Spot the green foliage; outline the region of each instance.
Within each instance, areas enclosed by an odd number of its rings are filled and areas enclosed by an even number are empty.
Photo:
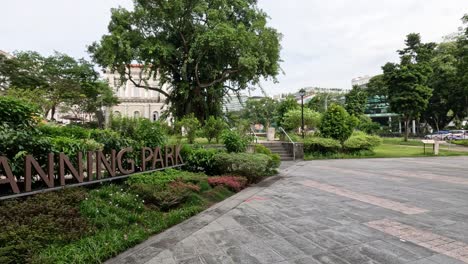
[[[346,97],[341,94],[329,93],[317,93],[313,98],[309,100],[305,106],[310,109],[316,112],[323,113],[327,110],[329,106],[333,104],[344,105],[345,103],[345,98]]]
[[[35,126],[39,120],[36,109],[30,106],[25,102],[11,97],[5,96],[0,96],[0,125],[6,125],[11,128],[18,129],[27,129],[31,128]]]
[[[114,95],[112,90],[107,83],[99,80],[99,75],[94,69],[94,65],[82,59],[77,60],[65,54],[57,52],[50,56],[45,57],[36,52],[29,51],[25,52],[17,52],[13,58],[0,60],[0,75],[9,81],[1,84],[6,89],[14,88],[12,92],[7,92],[12,95],[17,96],[40,106],[44,116],[50,113],[52,119],[55,119],[55,113],[64,106],[65,110],[73,109],[75,113],[83,113],[94,114],[99,117],[98,120],[102,125],[103,116],[100,110],[101,106],[111,106],[117,104],[117,99]]]
[[[290,131],[300,128],[302,125],[302,114],[301,109],[296,109],[286,113],[285,118],[284,116],[283,126],[285,130]],[[321,116],[318,112],[313,111],[308,108],[304,108],[304,123],[305,127],[309,129],[313,129],[319,126],[320,122]]]
[[[143,68],[149,79],[157,73],[161,83],[149,88],[159,92],[167,97],[172,108],[173,115],[178,119],[190,113],[194,113],[198,120],[203,120],[210,115],[219,115],[224,95],[231,90],[240,91],[259,83],[264,78],[274,77],[279,74],[280,48],[280,34],[274,29],[267,26],[267,14],[259,9],[256,1],[243,0],[237,1],[218,1],[212,2],[204,0],[186,1],[161,1],[156,4],[147,0],[135,1],[131,11],[121,8],[113,10],[108,34],[103,36],[99,42],[92,45],[89,49],[93,57],[102,67],[117,70],[124,79],[132,76],[127,74],[129,69],[125,66],[134,61],[143,62]],[[161,87],[167,82],[172,88],[169,94]],[[147,82],[143,81],[139,87],[146,88]]]
[[[94,129],[90,131],[90,138],[103,145],[103,149],[104,153],[111,153],[111,150],[115,150],[118,151],[127,147],[135,146],[135,141],[131,139],[122,136],[117,132],[110,130]]]
[[[260,144],[256,144],[254,147],[255,149],[255,153],[268,155],[272,159],[271,163],[271,167],[276,168],[278,168],[279,167],[281,163],[281,159],[279,155],[274,153],[272,153],[272,151],[266,147]]]
[[[186,165],[184,168],[187,170],[194,172],[203,172],[209,175],[214,175],[217,170],[214,163],[214,157],[221,151],[214,149],[207,149],[201,148],[199,149],[194,149],[188,152],[184,159]]]
[[[341,148],[341,145],[339,141],[331,138],[309,137],[304,141],[304,152],[307,153],[311,154],[315,153],[324,154],[330,154],[339,152]]]
[[[65,137],[56,137],[51,139],[52,147],[53,152],[57,153],[62,152],[71,157],[75,156],[79,152],[95,151],[103,149],[103,145],[91,139],[76,139]]]
[[[158,122],[152,122],[149,120],[144,118],[134,119],[136,118],[118,117],[113,117],[111,121],[110,128],[112,130],[119,133],[121,137],[130,139],[137,142],[137,144],[130,142],[128,143],[138,145],[149,147],[153,147],[162,146],[167,142],[167,138],[164,132],[163,126]]]
[[[2,226],[2,232],[0,232],[0,262],[7,264],[31,262],[31,258],[42,251],[50,244],[63,244],[78,239],[91,233],[94,229],[91,223],[80,214],[79,203],[84,200],[86,196],[86,192],[82,189],[76,188],[59,192],[52,192],[44,194],[40,194],[24,199],[20,199],[5,201],[0,203],[0,226]]]
[[[246,105],[243,111],[244,118],[250,121],[250,124],[262,124],[267,130],[274,120],[276,116],[277,102],[271,98],[266,97],[259,99],[251,99],[247,100]]]
[[[251,183],[259,182],[263,177],[271,175],[275,173],[277,167],[273,167],[272,158],[266,155],[262,154],[234,153],[221,153],[216,155],[214,159],[214,163],[218,170],[218,175],[224,174],[237,175],[246,177],[249,181]]]
[[[357,126],[357,129],[364,132],[368,134],[376,134],[379,130],[380,132],[380,124],[375,122],[373,122],[371,118],[365,115],[361,115],[360,117],[359,115],[359,122]]]
[[[195,117],[193,113],[191,114],[186,116],[176,123],[176,125],[178,132],[182,134],[182,129],[184,129],[189,144],[193,144],[195,140],[197,133],[200,128],[200,124],[199,120]]]
[[[451,143],[464,146],[468,146],[468,140],[453,140],[455,141],[451,141]]]
[[[338,105],[334,104],[326,111],[322,118],[320,129],[321,136],[328,138],[332,138],[338,140],[342,144],[352,135],[354,128],[357,124],[357,119],[349,115],[344,108]]]
[[[5,156],[10,159],[10,163],[14,175],[18,176],[23,175],[24,163],[24,156],[29,154],[33,155],[40,164],[47,164],[47,154],[52,152],[52,145],[50,139],[40,135],[35,128],[25,129],[20,129],[16,130],[11,128],[8,125],[4,124],[0,126],[0,148],[0,155]]]
[[[372,135],[368,135],[362,132],[354,132],[352,136],[347,140],[345,141],[344,146],[345,149],[350,152],[356,152],[364,150],[372,150],[376,147],[382,144],[382,140],[380,137]]]
[[[356,116],[356,117],[364,114],[368,96],[368,94],[365,90],[365,89],[358,86],[353,86],[352,90],[348,93],[346,94],[345,99],[345,108],[350,115]]]
[[[294,96],[288,96],[287,98],[279,103],[276,110],[277,116],[277,120],[276,121],[277,125],[281,127],[284,126],[283,124],[286,113],[290,112],[291,110],[295,110],[300,109],[300,106]]]
[[[227,125],[222,118],[215,118],[214,116],[210,116],[208,120],[205,123],[203,127],[203,131],[204,135],[208,140],[209,144],[214,138],[216,141],[218,144],[223,130],[227,128]]]
[[[225,130],[222,135],[222,138],[224,142],[227,151],[231,153],[233,152],[236,153],[245,152],[247,148],[248,142],[246,138],[239,134],[239,132],[230,130]]]

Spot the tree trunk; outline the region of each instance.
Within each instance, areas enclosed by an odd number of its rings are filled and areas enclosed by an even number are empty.
[[[55,118],[56,106],[52,106],[51,111],[51,120],[55,120]]]
[[[407,142],[408,142],[409,134],[409,119],[411,118],[406,117],[404,122],[405,124],[405,134],[404,141]]]

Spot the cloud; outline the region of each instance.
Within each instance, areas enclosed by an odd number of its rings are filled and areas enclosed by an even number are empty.
[[[305,86],[339,87],[350,88],[351,79],[358,76],[378,74],[382,65],[389,61],[397,60],[396,50],[402,48],[405,35],[411,32],[420,32],[424,41],[440,41],[442,37],[456,31],[461,24],[460,18],[468,11],[466,0],[452,0],[448,1],[430,0],[297,0],[283,1],[259,0],[259,6],[271,16],[270,25],[276,28],[283,34],[282,67],[286,74],[278,77],[279,83],[266,82],[262,85],[270,95],[286,92],[294,92]],[[55,50],[77,57],[87,57],[86,46],[97,40],[107,32],[107,27],[110,17],[110,8],[121,6],[128,8],[132,7],[132,0],[40,0],[2,1],[2,14],[0,18],[0,49],[11,52],[15,50],[35,50],[45,54],[51,54]]]

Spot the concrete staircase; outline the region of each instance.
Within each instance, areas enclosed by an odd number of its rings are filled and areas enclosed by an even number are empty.
[[[289,161],[294,160],[293,153],[287,149],[287,143],[281,142],[258,142],[263,145],[269,149],[274,153],[279,155],[282,161]]]

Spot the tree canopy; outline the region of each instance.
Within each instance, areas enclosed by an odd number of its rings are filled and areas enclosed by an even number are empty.
[[[267,25],[267,14],[258,8],[256,0],[239,0],[235,1],[221,0],[214,1],[200,0],[177,0],[169,1],[135,0],[133,12],[123,8],[113,9],[111,21],[108,28],[110,33],[103,36],[101,40],[91,45],[89,49],[95,61],[102,66],[118,72],[124,80],[129,80],[138,87],[157,91],[167,96],[172,112],[177,119],[193,112],[198,119],[204,120],[211,115],[220,115],[223,96],[229,92],[238,92],[258,84],[262,78],[275,78],[280,70],[280,33]],[[145,80],[133,80],[128,68],[131,63],[143,64],[143,75],[147,78],[157,77],[160,83],[158,87],[150,87]],[[170,84],[169,92],[161,88],[163,84]]]
[[[359,116],[363,114],[364,114],[367,101],[368,97],[368,94],[364,88],[357,86],[353,86],[352,90],[348,93],[345,96],[345,108],[349,114],[353,115],[354,116]]]
[[[94,65],[82,59],[77,60],[65,54],[56,52],[52,55],[47,57],[43,56],[35,51],[17,52],[13,58],[4,58],[0,59],[0,76],[2,76],[0,83],[4,92],[9,95],[17,97],[36,105],[41,109],[44,116],[49,116],[54,119],[58,107],[65,108],[83,113],[95,113],[102,122],[103,117],[100,110],[101,106],[111,106],[117,104],[117,99],[114,95],[112,90],[107,83],[99,79],[99,75],[94,69]]]

